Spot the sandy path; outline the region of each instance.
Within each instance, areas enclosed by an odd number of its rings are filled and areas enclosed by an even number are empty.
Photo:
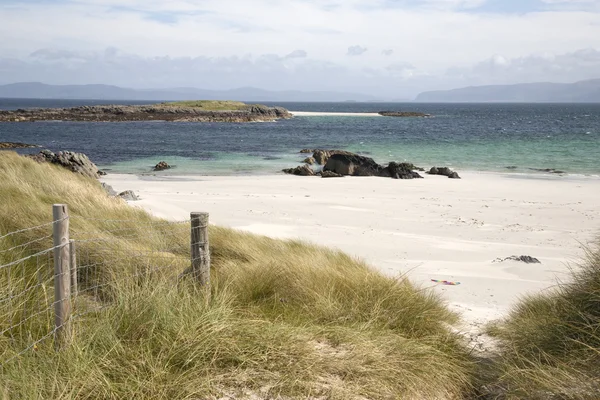
[[[455,309],[463,312],[465,319],[477,324],[502,317],[519,296],[540,291],[555,284],[557,279],[566,278],[567,263],[583,255],[582,244],[588,244],[600,230],[600,179],[545,177],[527,179],[502,174],[461,173],[463,180],[451,180],[444,177],[428,176],[424,179],[406,181],[381,178],[356,178],[328,179],[288,176],[219,177],[180,177],[158,178],[127,175],[108,175],[103,180],[118,190],[132,189],[141,196],[141,201],[132,203],[165,218],[186,219],[191,211],[209,211],[212,223],[228,226],[274,237],[303,239],[340,249],[364,259],[383,272],[395,276],[405,273],[422,286],[433,286],[431,279],[459,281],[461,286],[436,286],[435,290],[441,292]],[[516,262],[494,263],[495,258],[529,254],[540,259],[542,264],[527,264]]]

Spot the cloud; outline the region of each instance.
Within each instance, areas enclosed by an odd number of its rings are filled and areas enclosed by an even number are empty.
[[[347,55],[350,56],[359,56],[363,54],[369,50],[365,47],[362,47],[358,45],[354,46],[350,46],[347,51]]]
[[[389,56],[393,55],[394,52],[393,49],[385,49],[387,50],[383,50],[382,53],[385,56]]]
[[[308,55],[306,51],[304,50],[296,50],[288,54],[284,57],[285,59],[304,58],[306,58]]]

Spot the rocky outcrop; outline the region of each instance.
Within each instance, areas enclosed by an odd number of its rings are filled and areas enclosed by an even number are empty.
[[[173,168],[165,161],[161,161],[155,165],[154,170],[155,171],[161,171]]]
[[[331,171],[330,171],[322,171],[319,175],[323,178],[339,178],[344,176]]]
[[[339,150],[331,150],[315,149],[313,153],[313,157],[318,165],[326,165],[327,162],[331,156],[336,154],[349,155],[353,155],[355,154],[347,151]]]
[[[40,146],[23,143],[17,142],[0,142],[0,149],[8,149],[29,148],[39,148]]]
[[[340,175],[363,176],[381,176],[383,172],[384,168],[378,164],[371,158],[355,154],[333,154],[328,160],[323,169],[323,171],[330,171]]]
[[[139,198],[133,191],[129,190],[117,194],[119,195],[117,196],[127,201],[137,201],[140,199]]]
[[[420,112],[413,112],[393,111],[383,111],[379,112],[379,116],[380,115],[388,117],[429,117],[432,115],[424,113]]]
[[[418,168],[416,168],[413,164],[409,163],[402,163],[390,162],[388,166],[384,169],[383,173],[389,176],[394,179],[421,179],[424,177],[414,170]]]
[[[45,109],[41,108],[9,110],[0,110],[0,122],[49,121],[75,121],[98,122],[148,121],[195,122],[263,122],[294,117],[288,110],[280,107],[270,107],[259,105],[250,105],[234,110],[221,110],[213,111],[204,109],[200,107],[193,107],[162,104],[133,106],[129,105],[113,105],[85,106],[66,108]]]
[[[431,175],[439,175],[446,176],[451,179],[461,179],[457,172],[451,170],[450,168],[446,167],[432,167],[427,173]]]
[[[101,184],[102,187],[106,192],[109,197],[113,197],[118,196],[118,193],[109,185],[103,182]]]
[[[317,162],[316,161],[314,157],[310,157],[306,158],[303,162],[309,165],[313,165]]]
[[[559,170],[558,170],[551,168],[539,169],[541,168],[528,168],[529,170],[533,170],[533,171],[550,173],[557,174],[564,174],[567,172]]]
[[[313,176],[316,174],[315,173],[311,167],[307,165],[302,165],[297,167],[281,170],[285,173],[300,176]]]
[[[77,153],[69,151],[61,151],[56,154],[48,150],[42,150],[40,153],[28,156],[39,162],[47,162],[58,165],[68,169],[73,172],[96,179],[100,176],[106,174],[103,172],[98,170],[97,166],[83,153]]]

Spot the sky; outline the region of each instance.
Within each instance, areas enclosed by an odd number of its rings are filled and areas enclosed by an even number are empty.
[[[211,89],[254,87],[271,90],[335,91],[364,93],[383,99],[410,99],[422,91],[478,85],[548,81],[569,82],[600,77],[600,0],[0,0],[0,84],[28,81],[37,81],[52,84],[81,84],[102,83],[134,88],[193,87]]]

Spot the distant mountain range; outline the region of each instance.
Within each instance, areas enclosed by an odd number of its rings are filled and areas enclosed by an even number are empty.
[[[333,101],[337,102],[352,101],[359,101],[363,102],[376,101],[375,97],[359,93],[321,92],[286,91],[270,91],[254,88],[243,88],[220,91],[206,90],[194,88],[142,89],[123,88],[116,86],[98,84],[88,85],[51,85],[35,82],[25,82],[5,85],[0,85],[0,98],[70,99],[111,100],[166,101],[191,100],[201,99],[206,100],[271,101],[289,101],[293,102],[322,101]]]
[[[442,91],[430,91],[419,94],[415,100],[417,102],[438,102],[442,103],[453,102],[553,102],[557,103],[590,102],[600,102],[600,79],[594,79],[569,84],[553,83],[537,83],[505,85],[478,86]]]

